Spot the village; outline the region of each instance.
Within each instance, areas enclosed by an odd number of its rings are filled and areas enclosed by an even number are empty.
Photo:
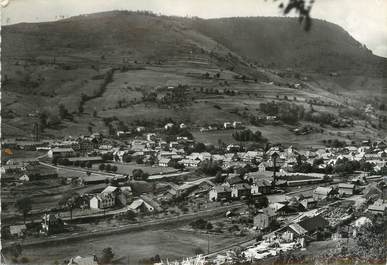
[[[207,249],[197,248],[195,252],[199,256],[184,261],[222,264],[240,262],[247,262],[284,257],[285,253],[301,252],[314,242],[323,242],[327,240],[352,240],[366,227],[378,231],[384,225],[387,211],[386,192],[387,146],[385,142],[370,140],[338,147],[327,147],[316,149],[298,150],[292,146],[272,145],[244,127],[241,121],[225,122],[220,130],[233,130],[236,140],[234,144],[214,146],[195,141],[187,124],[172,121],[152,131],[144,126],[134,128],[129,131],[118,131],[114,137],[105,137],[99,133],[74,138],[41,140],[7,139],[1,143],[4,154],[1,170],[2,196],[2,243],[11,258],[17,261],[22,255],[14,253],[24,245],[37,245],[49,242],[61,242],[66,245],[66,240],[98,237],[109,237],[109,233],[126,233],[153,226],[174,225],[182,229],[212,235],[221,234],[237,238],[238,247],[225,245],[220,249]],[[68,264],[98,264],[98,258],[92,253],[85,253],[81,256],[67,257]],[[167,256],[152,259],[153,263],[165,264]],[[337,255],[353,254],[349,245]],[[246,145],[244,141],[254,141],[261,144]],[[212,129],[199,127],[201,131]],[[381,258],[375,253],[374,260]]]

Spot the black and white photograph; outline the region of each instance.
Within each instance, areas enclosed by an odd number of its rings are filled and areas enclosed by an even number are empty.
[[[387,0],[0,0],[1,20],[1,133],[1,212],[1,241],[0,264],[9,265],[326,265],[386,265],[387,222]]]

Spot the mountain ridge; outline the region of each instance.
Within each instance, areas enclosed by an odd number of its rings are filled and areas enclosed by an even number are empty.
[[[8,43],[8,34],[26,34],[29,38],[26,42],[32,42],[28,52],[43,52],[35,48],[55,46],[60,47],[60,41],[55,42],[45,38],[48,32],[54,36],[59,34],[63,41],[71,42],[71,37],[77,38],[78,44],[77,49],[84,50],[86,46],[100,49],[99,42],[103,45],[112,45],[121,48],[128,44],[149,34],[160,34],[151,28],[158,27],[169,35],[171,30],[183,32],[187,30],[193,30],[225,46],[232,51],[257,62],[266,67],[284,67],[309,68],[319,71],[339,70],[343,68],[349,68],[347,63],[340,61],[349,60],[351,67],[355,64],[364,64],[387,63],[385,58],[374,55],[341,27],[333,23],[314,19],[312,28],[310,32],[305,32],[295,18],[283,17],[235,17],[210,19],[177,17],[171,16],[161,16],[123,11],[112,11],[72,17],[52,22],[30,23],[21,23],[4,27],[4,42]],[[44,40],[50,45],[44,45],[31,35],[35,35]],[[322,56],[327,58],[327,62],[323,61],[319,63],[313,61]],[[5,54],[13,53],[12,48],[5,45]],[[105,34],[105,41],[92,34]],[[93,37],[82,39],[86,33]],[[18,44],[16,40],[16,48]]]

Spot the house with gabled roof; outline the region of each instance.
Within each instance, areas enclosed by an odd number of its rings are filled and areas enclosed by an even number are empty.
[[[257,179],[259,180],[255,180],[252,185],[253,185],[257,186],[258,192],[264,194],[270,194],[272,190],[273,186],[273,181],[269,179]]]
[[[308,232],[307,230],[302,227],[302,226],[297,223],[292,223],[287,227],[287,231],[293,234],[292,238],[297,237],[301,237],[305,236]]]
[[[143,200],[143,199],[140,198],[135,200],[128,206],[128,210],[132,211],[136,213],[150,213],[155,211],[154,207]]]
[[[300,202],[306,210],[308,210],[313,209],[317,207],[317,200],[316,200],[313,198],[307,198],[300,200]]]
[[[316,200],[331,200],[335,198],[337,194],[336,190],[335,190],[331,187],[317,187],[313,192],[313,198]]]
[[[373,184],[368,184],[363,191],[363,197],[367,199],[377,198],[381,198],[383,196],[383,192],[377,185]]]
[[[169,158],[160,158],[158,164],[160,167],[168,167],[170,162],[171,162],[171,159]]]
[[[356,188],[355,184],[349,183],[339,183],[338,186],[338,190],[339,194],[344,195],[352,196],[355,192],[355,188]]]
[[[230,187],[233,185],[238,184],[243,182],[243,181],[239,174],[231,173],[230,174],[229,173],[225,179],[224,180],[224,184],[222,184]]]
[[[267,207],[258,211],[258,213],[254,216],[253,221],[254,227],[257,229],[263,230],[268,228],[272,223],[274,223],[277,217],[277,215],[274,209],[269,207]]]
[[[93,209],[103,209],[110,208],[115,206],[115,201],[116,199],[114,195],[105,193],[106,194],[101,194],[93,196],[90,200],[90,208]]]
[[[368,206],[367,211],[368,212],[372,214],[386,216],[387,214],[387,203],[383,202],[383,200],[381,199],[378,200],[373,203],[373,204]]]
[[[21,224],[23,225],[13,225],[9,226],[9,232],[11,236],[15,236],[20,237],[24,236],[26,231],[27,231],[27,228],[25,224]]]
[[[209,193],[209,199],[210,201],[229,200],[231,197],[231,188],[227,186],[219,185],[217,185],[212,188]]]
[[[47,156],[50,158],[54,158],[58,157],[63,158],[75,156],[75,152],[73,148],[53,148],[48,151]]]
[[[64,230],[64,224],[62,220],[58,215],[50,214],[44,214],[42,218],[41,227],[41,233],[46,234],[44,235],[49,235],[63,232]]]
[[[329,227],[329,222],[324,218],[320,215],[314,215],[316,216],[307,217],[303,218],[297,223],[309,233],[313,233],[319,230]]]
[[[151,198],[147,196],[143,195],[133,201],[127,208],[127,209],[136,213],[150,213],[163,211],[160,205],[154,200]]]
[[[128,200],[126,195],[122,193],[121,189],[117,187],[109,185],[102,192],[98,194],[93,196],[90,200],[90,208],[93,209],[104,209],[113,207],[117,204],[127,205],[126,204]]]
[[[185,167],[190,168],[195,168],[199,166],[197,165],[199,165],[201,161],[199,160],[185,159],[183,159],[177,162],[180,164],[183,164]]]
[[[98,265],[98,261],[96,256],[92,255],[94,256],[89,256],[83,257],[79,256],[71,258],[68,264],[66,265]]]
[[[251,187],[249,184],[245,183],[239,183],[231,186],[231,198],[246,198],[250,196],[251,192]]]

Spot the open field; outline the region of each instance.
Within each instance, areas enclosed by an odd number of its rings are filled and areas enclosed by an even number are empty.
[[[164,259],[172,260],[188,256],[195,255],[195,249],[200,248],[204,251],[207,251],[208,236],[204,234],[199,234],[174,230],[149,230],[147,231],[135,232],[126,234],[114,235],[107,237],[85,240],[68,244],[60,244],[52,246],[37,248],[27,248],[23,250],[23,255],[28,257],[32,261],[28,264],[50,265],[56,260],[61,263],[63,259],[79,255],[88,255],[93,254],[100,255],[104,247],[112,247],[116,258],[124,258],[124,261],[130,260],[130,264],[137,264],[138,260],[152,257],[158,254]],[[210,235],[210,252],[235,242],[235,237],[218,235]]]
[[[365,128],[359,124],[355,124],[355,126],[350,128],[334,128],[330,126],[323,127],[324,132],[314,132],[304,135],[297,135],[291,130],[306,125],[313,126],[319,128],[319,125],[308,122],[301,122],[297,125],[267,125],[257,126],[247,125],[246,128],[256,131],[259,130],[265,138],[267,138],[270,143],[281,143],[287,145],[292,145],[298,148],[319,148],[324,146],[322,140],[336,139],[349,142],[353,140],[358,141],[365,140],[370,138],[384,138],[383,134],[372,128]],[[206,131],[202,132],[198,131],[192,131],[193,135],[197,141],[217,145],[221,139],[221,141],[227,144],[238,143],[232,136],[232,135],[235,130],[226,130]],[[225,121],[241,121],[240,118],[233,119],[226,115]],[[245,145],[249,143],[239,142],[239,144]]]
[[[117,166],[117,172],[114,173],[122,174],[126,174],[131,175],[134,169],[140,169],[147,173],[151,175],[163,173],[169,173],[174,172],[177,170],[169,167],[161,167],[156,165],[154,166],[149,166],[142,164],[138,164],[134,162],[130,162],[132,163],[124,163],[126,164],[118,163],[109,163],[109,164]],[[95,170],[98,170],[99,164],[94,164],[92,168]]]
[[[202,126],[207,124],[238,120],[248,125],[248,121],[239,114],[242,113],[257,116],[264,114],[259,110],[260,103],[271,101],[284,102],[301,105],[308,111],[310,107],[308,100],[317,99],[333,105],[314,105],[313,109],[317,111],[338,114],[337,104],[346,104],[350,102],[352,106],[360,106],[356,100],[351,101],[348,96],[339,95],[335,90],[329,89],[329,84],[333,84],[333,80],[327,79],[320,83],[314,79],[308,83],[301,89],[296,89],[281,85],[263,82],[244,82],[234,79],[232,72],[222,70],[220,80],[202,78],[203,73],[208,72],[212,74],[221,71],[209,66],[195,68],[189,65],[178,67],[173,64],[169,66],[145,66],[138,70],[129,70],[125,72],[115,71],[112,82],[108,84],[103,95],[85,102],[83,114],[74,112],[74,121],[66,120],[54,128],[48,128],[44,131],[47,136],[62,135],[62,136],[88,134],[88,126],[93,131],[97,131],[107,134],[108,130],[101,119],[114,116],[127,125],[132,125],[136,122],[144,120],[149,121],[158,121],[168,118],[195,126]],[[150,91],[160,87],[175,86],[179,84],[188,85],[188,91],[195,100],[186,102],[180,106],[176,104],[164,105],[142,101],[143,92]],[[32,126],[26,116],[29,110],[39,108],[28,104],[22,116],[7,120],[4,128],[6,132],[12,132],[12,135],[19,135],[28,131],[32,133]],[[290,136],[293,144],[314,142],[306,136],[293,137],[290,132],[286,132],[286,126],[278,126],[276,130],[267,129],[270,142],[281,142]],[[18,104],[26,96],[22,94],[15,96],[11,91],[5,91],[6,99],[5,105],[10,107],[10,111],[16,112],[10,116],[17,116],[20,108],[14,108],[14,104]],[[219,90],[231,89],[240,93],[234,96],[197,93],[199,88]],[[357,127],[348,129],[359,132],[359,136],[369,133],[362,130],[372,131],[372,135],[379,137],[377,131],[364,123],[358,123]],[[99,80],[92,80],[88,82],[81,82],[75,86],[85,86],[80,91],[86,94],[93,94],[98,84],[90,84]],[[80,94],[72,94],[71,99],[75,105],[70,107],[70,112],[79,104]],[[329,131],[320,135],[312,135],[314,139],[328,138]],[[226,80],[229,86],[219,85]],[[120,108],[119,104],[122,100],[126,101]],[[41,102],[39,98],[30,103]],[[92,115],[95,110],[98,116]],[[226,137],[225,142],[231,140]],[[263,133],[267,130],[263,127]],[[53,105],[48,102],[48,106]]]
[[[6,149],[2,149],[1,152],[1,156],[2,158],[7,160],[10,159],[16,159],[20,158],[27,159],[31,159],[36,158],[47,153],[46,151],[34,151],[16,150],[12,150],[12,155],[9,155],[4,152],[5,150]]]
[[[79,186],[70,184],[63,184],[61,178],[68,178],[88,177],[86,172],[80,172],[68,169],[58,168],[57,170],[41,165],[38,167],[53,171],[54,171],[58,174],[58,178],[51,178],[27,182],[22,185],[14,186],[3,185],[1,196],[2,201],[7,203],[7,208],[2,212],[2,216],[10,216],[15,214],[16,210],[14,206],[16,200],[25,196],[31,198],[32,204],[32,213],[43,211],[46,209],[54,208],[58,208],[58,202],[63,195],[71,191],[77,192],[80,194],[87,193],[91,193],[96,190],[100,190],[106,186],[106,184],[98,185]],[[31,157],[36,157],[37,155],[34,156],[33,153],[37,154],[37,152],[24,152],[17,152],[18,155],[24,157],[27,155]]]

